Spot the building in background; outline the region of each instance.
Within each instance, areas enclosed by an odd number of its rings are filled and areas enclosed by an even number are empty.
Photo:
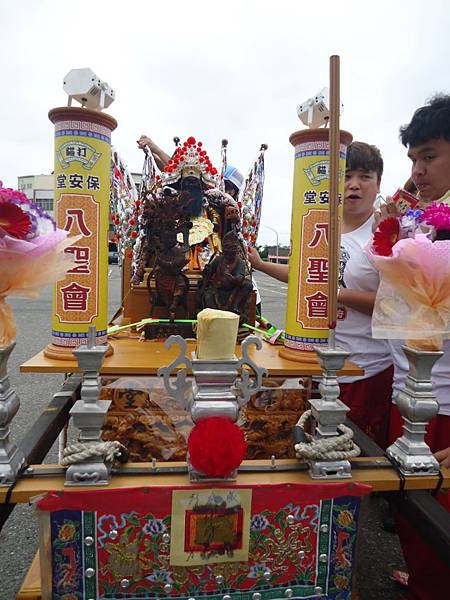
[[[265,246],[264,248],[266,252],[263,254],[267,256],[266,260],[269,262],[283,264],[288,264],[289,262],[290,248],[287,246]]]
[[[267,260],[272,263],[285,264],[289,264],[289,256],[287,255],[275,255],[269,254]]]
[[[53,174],[43,174],[37,175],[18,176],[18,189],[25,194],[28,198],[48,212],[53,216],[54,204]]]

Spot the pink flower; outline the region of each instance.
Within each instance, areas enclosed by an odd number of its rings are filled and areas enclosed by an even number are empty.
[[[30,204],[31,202],[24,193],[20,192],[20,191],[9,188],[3,188],[3,183],[4,182],[0,181],[0,203],[9,203],[22,204],[20,203],[26,204]]]
[[[375,253],[373,247],[366,248],[366,253],[369,259],[380,272],[381,282],[376,298],[372,320],[372,330],[374,337],[395,339],[424,340],[434,337],[436,345],[442,344],[442,336],[447,336],[450,332],[450,240],[433,243],[425,234],[416,234],[415,238],[406,238],[399,241],[393,246],[391,256],[380,256]]]
[[[68,232],[57,228],[50,216],[37,205],[33,204],[19,191],[3,188],[0,181],[0,347],[8,346],[13,340],[15,335],[14,319],[11,308],[5,301],[6,296],[14,294],[36,298],[38,288],[62,278],[73,261],[63,250],[75,242],[77,238],[68,238]]]
[[[33,203],[21,192],[7,188],[3,188],[0,180],[0,253],[5,251],[32,256],[39,256],[57,247],[59,243],[67,237],[67,232],[57,228],[52,218],[39,206]]]
[[[423,213],[420,217],[420,221],[427,223],[429,225],[433,226],[436,231],[450,230],[450,206],[443,203],[438,205],[434,201],[433,204],[424,209]]]

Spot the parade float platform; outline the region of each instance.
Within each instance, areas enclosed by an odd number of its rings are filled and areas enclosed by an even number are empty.
[[[132,489],[158,494],[158,488],[164,495],[164,490],[189,488],[188,473],[178,472],[169,473],[170,469],[182,471],[187,465],[181,461],[177,463],[137,464],[132,463],[116,470],[109,485],[105,490]],[[297,484],[312,484],[308,474],[297,460],[278,461],[272,472],[268,470],[268,461],[244,461],[236,482],[217,483],[217,487],[235,488],[238,492],[243,488],[278,489],[280,484],[293,491]],[[60,465],[37,465],[32,467],[34,473],[22,478],[15,487],[10,498],[10,502],[28,502],[31,498],[51,492],[62,493],[68,489],[64,487],[64,475]],[[349,484],[349,489],[357,488],[359,483],[370,483],[373,491],[398,491],[401,486],[399,476],[386,459],[382,457],[374,459],[360,458],[352,461],[352,480]],[[15,600],[42,600],[40,557],[37,552]],[[426,477],[409,477],[405,483],[405,490],[425,490],[436,486],[438,478],[434,476]],[[442,469],[444,487],[450,486],[450,470]],[[77,492],[92,492],[92,487],[79,486]],[[322,482],[325,486],[336,483],[332,480]],[[354,588],[351,597],[356,600],[358,596]],[[0,499],[3,500],[4,493],[0,491]],[[337,535],[349,536],[343,531]],[[266,470],[258,472],[257,468]],[[247,596],[253,597],[251,592]],[[412,492],[422,494],[425,492]]]
[[[113,354],[106,357],[100,371],[102,375],[155,375],[160,367],[171,363],[177,355],[178,350],[174,347],[168,350],[164,346],[163,341],[141,341],[137,338],[110,339],[109,342],[113,349]],[[265,368],[270,376],[285,377],[314,376],[322,376],[322,369],[317,362],[297,362],[279,356],[279,346],[264,344],[261,350],[250,349],[249,355],[261,368]],[[46,357],[43,350],[21,365],[20,372],[45,373],[74,373],[80,371],[76,360],[56,360]],[[364,371],[348,360],[338,375],[344,376],[361,375]],[[195,348],[195,340],[188,341],[188,350],[190,354]],[[236,345],[236,355],[239,359],[241,355],[240,346]]]
[[[317,482],[312,483],[307,464],[297,459],[276,459],[244,460],[234,481],[200,484],[190,482],[186,461],[170,462],[153,460],[153,462],[131,462],[114,467],[109,485],[95,489],[91,486],[78,486],[69,490],[66,486],[65,469],[57,464],[38,464],[36,458],[30,460],[28,467],[12,488],[0,489],[0,503],[24,503],[53,494],[64,496],[73,492],[87,498],[102,491],[117,494],[149,493],[158,497],[157,506],[161,508],[171,505],[165,495],[171,490],[193,490],[189,493],[209,492],[226,487],[228,491],[247,489],[268,498],[282,490],[282,506],[293,502],[301,486],[306,490],[316,488]],[[423,475],[404,478],[392,465],[377,446],[367,439],[361,444],[365,436],[355,428],[355,439],[362,447],[364,456],[351,460],[352,478],[345,483],[350,494],[364,486],[373,492],[390,492],[413,511],[410,517],[424,522],[436,538],[441,529],[443,516],[438,513],[441,508],[428,491],[450,487],[450,469],[442,469],[439,475]],[[176,357],[177,349],[166,349],[161,342],[141,341],[136,338],[111,339],[115,352],[104,360],[100,373],[105,376],[131,376],[154,375],[161,366],[167,365]],[[46,437],[46,446],[57,436],[63,425],[63,417],[79,396],[80,378],[78,364],[74,361],[51,360],[41,352],[21,366],[21,372],[72,373],[64,383],[61,390],[44,410],[40,425],[33,429],[33,437],[39,438],[38,431],[51,428],[52,434]],[[259,366],[267,368],[270,377],[294,378],[321,375],[319,364],[294,362],[279,356],[277,347],[264,344],[261,350],[250,350]],[[340,571],[333,571],[340,562],[334,555],[323,554],[322,545],[314,545],[311,554],[321,569],[326,569],[329,584],[346,581],[346,586],[353,599],[357,599],[351,567],[356,544],[356,536],[353,547],[346,547],[346,552],[351,552],[345,578]],[[37,553],[15,600],[39,600],[49,597],[44,591],[42,573],[46,573],[50,563],[41,561]],[[262,600],[285,591],[286,584],[280,583],[281,589],[260,591],[242,590],[242,597],[255,600],[260,595]],[[329,486],[342,484],[342,479],[338,477],[323,480],[318,484],[326,496]],[[347,361],[341,374],[359,374],[362,370]],[[332,534],[338,540],[350,534],[344,528]],[[310,592],[306,588],[300,593],[294,589],[296,597],[306,597]],[[430,525],[430,509],[437,524],[435,528]],[[319,580],[316,576],[313,591],[321,589]],[[256,568],[255,564],[245,563],[247,571]],[[132,597],[119,594],[93,597]],[[193,351],[195,342],[188,342],[188,352]],[[241,349],[238,344],[235,355],[241,356]],[[347,514],[347,504],[340,509]],[[327,541],[326,547],[330,549],[331,537]],[[327,598],[335,598],[335,594],[326,594]],[[337,499],[336,511],[340,505]],[[311,597],[321,597],[314,593]]]

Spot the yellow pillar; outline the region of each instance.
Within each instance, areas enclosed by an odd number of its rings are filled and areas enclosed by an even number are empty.
[[[105,113],[77,107],[62,107],[53,109],[49,113],[49,118],[55,126],[54,193],[55,218],[57,226],[68,231],[70,235],[78,238],[64,251],[74,257],[74,265],[63,280],[59,281],[54,288],[52,326],[52,343],[44,350],[47,357],[66,359],[72,356],[72,350],[87,342],[89,326],[94,325],[97,331],[96,345],[107,343],[108,261],[108,242],[111,146],[111,133],[117,126],[115,119]]]
[[[308,129],[293,133],[289,139],[295,149],[294,177],[291,228],[291,252],[289,264],[288,296],[286,314],[286,333],[284,346],[280,351],[280,355],[286,358],[303,362],[311,362],[317,359],[312,347],[326,344],[328,340],[327,313],[328,287],[328,240],[329,200],[329,131],[325,129]],[[339,197],[342,198],[345,178],[346,149],[352,138],[350,133],[341,130],[340,137],[339,181]]]

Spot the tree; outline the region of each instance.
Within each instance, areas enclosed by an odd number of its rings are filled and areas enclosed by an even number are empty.
[[[268,258],[269,250],[268,246],[266,246],[256,245],[256,249],[263,260],[265,260]]]

